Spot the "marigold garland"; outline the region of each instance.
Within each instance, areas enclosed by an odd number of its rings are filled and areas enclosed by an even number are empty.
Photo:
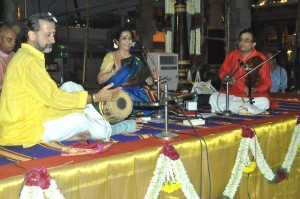
[[[250,162],[252,163],[248,166],[245,166],[243,170],[244,173],[248,174],[254,171],[256,167],[256,162]]]
[[[162,189],[161,190],[167,193],[171,193],[180,189],[181,188],[181,184],[180,183],[176,181],[177,182],[170,181],[166,183],[163,183]]]

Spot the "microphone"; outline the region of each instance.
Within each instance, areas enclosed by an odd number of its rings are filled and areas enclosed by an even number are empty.
[[[192,100],[190,99],[194,100],[197,100],[196,97],[197,99],[198,95],[195,91],[194,93],[186,94],[173,97],[175,102],[182,102],[186,100]]]
[[[145,57],[146,57],[148,53],[143,45],[142,45],[138,42],[133,42],[131,45],[132,48],[136,50],[134,51],[140,51],[140,52],[144,58]]]
[[[247,71],[249,71],[250,67],[242,61],[239,59],[238,58],[238,62],[241,64],[239,65],[244,67],[243,68]]]
[[[250,70],[249,69],[248,65],[246,64],[238,58],[238,60],[237,60],[239,63],[238,67],[233,71],[232,70],[227,74],[223,77],[223,81],[226,82],[230,83],[228,84],[233,84],[232,79],[237,72],[240,68],[242,65],[244,69],[245,68],[246,71]]]
[[[140,53],[139,52],[143,55],[141,56],[145,56],[145,54],[146,54],[144,50],[144,45],[143,47],[140,43],[136,42],[132,42],[131,46],[131,50],[134,52]]]
[[[153,71],[156,70],[156,66],[155,61],[154,61],[152,56],[151,55],[150,51],[146,48],[143,46],[139,44],[141,43],[134,42],[134,45],[132,42],[132,47],[136,49],[139,49],[141,53],[141,57],[143,59],[141,59],[142,61],[148,69],[148,70],[150,73],[151,79],[152,77],[153,82],[157,82],[156,78],[154,76]],[[150,66],[148,62],[148,57],[149,55],[150,61],[151,61],[153,65],[153,70]]]
[[[131,47],[139,49],[142,48],[140,44],[141,43],[136,42],[132,42]]]
[[[223,81],[226,82],[230,81],[232,77],[233,76],[228,74],[223,77]]]

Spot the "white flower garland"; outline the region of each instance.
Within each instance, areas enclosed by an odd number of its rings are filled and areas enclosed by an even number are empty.
[[[245,167],[248,154],[248,151],[250,142],[250,138],[243,138],[240,143],[236,159],[235,164],[232,171],[232,175],[227,186],[226,186],[225,190],[223,194],[232,198],[236,192],[239,184],[240,184],[243,172],[244,167]]]
[[[43,198],[52,199],[64,199],[64,197],[61,193],[57,187],[56,183],[54,179],[53,178],[50,182],[50,187],[47,189],[43,190],[41,187],[37,186],[24,186],[21,192],[20,199],[45,199]]]
[[[173,47],[172,42],[173,34],[172,30],[167,30],[166,33],[165,48],[165,52],[170,53],[174,52],[173,51]],[[171,15],[173,16],[175,11],[174,6],[174,5],[176,1],[174,0],[165,0],[165,16]],[[172,16],[172,20],[173,22],[173,18]]]
[[[286,156],[284,162],[283,161],[282,167],[287,169],[287,172],[289,172],[291,168],[293,161],[296,156],[298,147],[298,144],[300,144],[300,124],[298,125],[296,125],[291,142]]]
[[[189,51],[193,54],[197,55],[201,55],[201,29],[202,28],[198,27],[195,29],[190,31],[190,40]],[[201,13],[201,0],[188,0],[187,3],[187,13],[191,14],[192,15]],[[165,52],[170,53],[174,52],[173,51],[173,46],[172,42],[173,36],[173,31],[171,30],[167,30],[166,33],[165,48]],[[176,0],[166,0],[165,3],[165,14],[166,16],[171,15],[173,16],[175,12],[174,5],[176,2]],[[172,16],[172,20],[174,20],[173,18]]]
[[[249,148],[250,148],[253,155],[256,159],[257,165],[261,172],[268,181],[274,180],[275,176],[274,172],[271,169],[267,163],[264,157],[256,136],[252,138],[242,138],[239,147],[237,156],[235,162],[234,168],[233,168],[231,177],[223,193],[223,195],[228,197],[233,198],[235,194],[240,183],[243,172],[243,167],[250,165],[250,160],[248,156],[248,152]],[[300,123],[295,128],[289,148],[284,161],[281,167],[289,172],[293,162],[297,153],[298,145],[300,142]]]
[[[200,198],[197,194],[187,175],[183,165],[180,159],[174,160],[174,161],[162,154],[160,154],[158,159],[154,173],[154,175],[152,178],[144,199],[154,199],[158,198],[159,193],[162,188],[163,184],[166,180],[167,182],[170,181],[174,182],[176,180],[181,184],[184,195],[189,199],[191,198],[196,199],[200,199]]]
[[[166,33],[165,48],[166,53],[172,53],[173,51],[173,42],[172,40],[173,36],[173,32],[169,30],[167,30]]]
[[[158,197],[160,191],[162,186],[165,179],[165,174],[166,174],[168,169],[167,166],[167,159],[164,155],[160,154],[160,155],[157,162],[156,168],[154,172],[154,176],[152,178],[146,194],[145,197],[145,199],[154,199]]]
[[[190,14],[200,13],[201,11],[201,0],[188,0],[187,3],[187,12]]]
[[[173,161],[172,160],[172,165],[175,175],[176,180],[180,182],[182,186],[182,190],[187,199],[195,199],[200,198],[194,188],[189,179],[182,163],[180,159],[177,160]]]
[[[191,29],[190,34],[190,44],[189,51],[190,49],[190,54],[201,55],[201,28],[199,27],[194,28],[196,29]],[[201,0],[189,0],[191,1],[187,1],[187,12],[192,15],[196,15],[196,14],[200,15],[201,11]]]
[[[253,155],[256,159],[257,165],[260,170],[263,174],[267,180],[272,181],[270,180],[274,179],[275,175],[272,170],[269,166],[265,159],[260,146],[259,144],[256,136],[254,136],[253,140],[250,145],[250,148]],[[255,154],[256,152],[256,156]]]

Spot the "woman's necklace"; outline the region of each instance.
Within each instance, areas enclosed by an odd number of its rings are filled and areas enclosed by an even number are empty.
[[[118,50],[117,52],[121,55],[122,58],[126,58],[130,57],[130,53],[129,52],[127,56],[126,56],[121,53],[122,52]]]

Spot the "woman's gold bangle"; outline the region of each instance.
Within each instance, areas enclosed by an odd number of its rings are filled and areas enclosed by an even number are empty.
[[[95,102],[95,97],[92,93],[91,96],[91,101],[93,105]]]
[[[96,101],[95,96],[96,95],[92,94],[93,101],[95,104]]]

